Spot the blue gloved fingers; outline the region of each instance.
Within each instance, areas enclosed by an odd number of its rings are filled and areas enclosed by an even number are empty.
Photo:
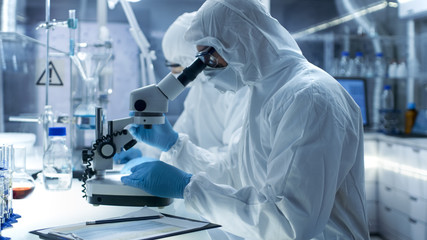
[[[128,151],[122,150],[121,152],[117,153],[113,156],[113,159],[114,163],[119,164],[124,164],[131,160],[131,159],[138,158],[142,156],[142,151],[137,148],[132,148],[130,149],[126,150]]]
[[[130,186],[141,189],[145,191],[146,188],[144,184],[145,181],[141,179],[134,177],[136,176],[130,175],[129,176],[125,176],[121,178],[122,183],[123,183]]]
[[[142,125],[132,124],[131,124],[128,130],[131,134],[133,136],[139,141],[143,141],[144,140],[139,137],[139,130],[141,126],[142,128]]]
[[[172,198],[183,198],[183,193],[185,188],[191,179],[192,175],[181,170],[175,167],[165,163],[161,161],[152,161],[143,163],[131,169],[133,173],[128,176],[122,177],[121,180],[124,184],[139,188],[153,195],[161,197]]]
[[[174,131],[170,123],[166,117],[165,124],[153,124],[151,129],[147,129],[142,125],[138,125],[132,124],[129,129],[129,131],[137,140],[142,141],[150,145],[158,148],[163,151],[168,151],[176,142],[178,138],[178,133]]]
[[[155,134],[152,128],[151,129],[147,129],[142,125],[132,124],[128,130],[134,138],[135,138],[139,141],[141,141],[154,146],[153,141],[154,143]],[[157,125],[152,125],[155,126]]]
[[[164,126],[166,126],[166,130],[170,132],[168,141],[168,145],[165,146],[165,149],[161,149],[166,152],[167,151],[175,144],[178,138],[178,133],[174,131],[172,126],[167,118],[165,118],[165,122]]]
[[[131,169],[136,166],[141,164],[141,163],[153,161],[160,161],[157,159],[150,158],[144,157],[138,157],[140,158],[135,158],[129,161],[125,164],[121,170],[121,173],[124,174],[130,174],[132,172]]]

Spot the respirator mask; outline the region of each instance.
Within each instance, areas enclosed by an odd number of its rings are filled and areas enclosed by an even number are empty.
[[[240,77],[229,65],[225,67],[219,67],[218,60],[213,54],[216,50],[212,47],[208,47],[202,51],[195,56],[199,58],[208,66],[202,71],[206,77],[208,82],[214,85],[215,88],[222,92],[229,91],[236,92],[244,86],[244,84]]]
[[[213,84],[215,88],[222,92],[229,91],[236,93],[239,89],[241,89],[244,85],[243,81],[241,80],[230,66],[228,66],[224,68],[214,68],[206,67],[203,71],[204,74],[209,82]]]

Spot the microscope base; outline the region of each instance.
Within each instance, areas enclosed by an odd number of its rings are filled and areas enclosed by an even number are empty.
[[[87,199],[90,204],[97,205],[101,205],[124,206],[137,206],[160,207],[164,207],[170,205],[174,200],[167,198],[163,198],[152,196],[153,197],[147,196],[129,196],[107,195],[100,195],[94,194]]]
[[[103,179],[99,179],[95,178],[87,181],[86,184],[87,199],[90,204],[97,205],[131,206],[139,206],[158,207],[162,207],[170,205],[173,201],[173,199],[167,198],[163,198],[151,195],[147,193],[140,189],[124,185],[120,180],[121,175],[117,174],[113,175],[108,175],[107,173],[107,177]]]

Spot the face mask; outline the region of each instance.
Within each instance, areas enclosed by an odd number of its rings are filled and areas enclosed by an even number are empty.
[[[230,67],[226,67],[224,68],[206,68],[203,70],[204,74],[207,78],[210,83],[214,84],[214,87],[220,91],[223,92],[227,91],[236,92],[244,86],[244,83]]]

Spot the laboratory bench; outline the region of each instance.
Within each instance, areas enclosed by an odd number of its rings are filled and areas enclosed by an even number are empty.
[[[2,236],[9,237],[13,239],[21,240],[40,239],[37,235],[30,234],[29,231],[84,222],[89,221],[121,216],[141,209],[141,207],[102,206],[94,206],[88,203],[83,197],[81,182],[76,179],[73,179],[71,190],[63,191],[49,191],[45,189],[41,181],[37,179],[35,190],[26,198],[13,200],[14,213],[15,212],[23,217],[18,219],[18,223],[13,224],[13,228],[8,228],[2,231]],[[195,214],[185,211],[182,200],[175,200],[172,204],[163,208],[151,208],[157,211],[163,213],[200,220]],[[200,231],[172,237],[163,238],[173,240],[190,239],[210,239],[209,235],[206,231],[215,231],[215,228],[210,230]]]
[[[364,136],[365,156],[365,182],[370,232],[388,239],[427,239],[427,138],[405,138],[385,135],[378,133],[366,132]],[[29,231],[44,228],[70,224],[111,217],[117,217],[139,209],[135,207],[101,206],[92,206],[82,198],[82,189],[80,180],[73,179],[72,190],[59,192],[45,190],[40,180],[36,180],[36,187],[33,193],[26,198],[13,201],[15,211],[23,216],[12,228],[4,230],[2,234],[13,239],[38,239],[38,236],[28,233]],[[200,220],[197,215],[186,211],[181,200],[176,200],[173,204],[162,209],[155,209],[161,212],[179,216],[192,218]],[[42,169],[41,150],[36,148],[27,158],[28,167],[30,171]],[[208,230],[174,237],[168,239],[210,239],[208,232],[216,230]]]

